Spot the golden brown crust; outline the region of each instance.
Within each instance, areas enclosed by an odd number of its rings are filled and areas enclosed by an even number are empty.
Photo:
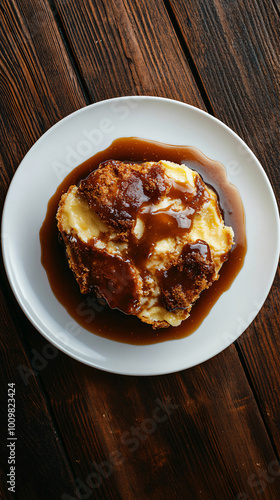
[[[198,298],[202,290],[207,289],[217,277],[215,271],[215,266],[211,258],[202,255],[199,251],[190,249],[198,245],[195,241],[193,245],[186,245],[176,263],[173,262],[169,269],[159,276],[159,281],[161,289],[163,301],[167,310],[185,309],[189,311],[192,305]],[[206,243],[204,241],[199,244]]]
[[[146,323],[151,325],[154,330],[160,329],[162,328],[166,328],[170,327],[170,324],[166,321],[160,321],[150,320],[149,318],[142,316],[141,315],[141,320]]]
[[[78,193],[87,200],[89,205],[109,227],[112,227],[120,231],[120,240],[127,240],[127,234],[131,229],[135,222],[137,212],[143,202],[153,195],[158,195],[158,199],[167,191],[168,187],[164,179],[164,170],[160,164],[154,164],[152,168],[147,164],[132,164],[114,160],[102,163],[98,169],[90,174],[86,179],[81,181],[78,189]]]
[[[105,299],[111,308],[119,308],[128,314],[136,314],[139,309],[139,299],[141,287],[141,281],[135,268],[126,261],[117,256],[111,255],[104,250],[100,250],[86,244],[79,239],[76,235],[68,234],[63,231],[61,234],[66,247],[66,253],[70,269],[71,269],[80,288],[81,293],[85,294],[93,292],[100,298]]]

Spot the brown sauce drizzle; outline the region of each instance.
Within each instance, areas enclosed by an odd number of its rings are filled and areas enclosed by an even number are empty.
[[[150,293],[150,274],[147,268],[148,260],[152,257],[156,244],[167,236],[173,238],[184,236],[191,229],[194,216],[210,197],[205,185],[197,175],[193,186],[166,176],[164,167],[159,163],[155,163],[148,167],[143,163],[129,163],[112,160],[103,163],[78,185],[78,195],[86,199],[89,205],[105,223],[113,229],[117,228],[114,243],[128,243],[121,257],[110,255],[105,251],[96,248],[94,243],[85,245],[81,239],[73,243],[71,235],[62,234],[67,244],[70,240],[72,252],[71,263],[74,260],[76,278],[83,293],[94,293],[106,299],[110,308],[116,308],[128,314],[136,314],[141,311],[139,287],[137,285],[137,272],[142,279],[143,294]],[[199,251],[201,244],[195,250],[188,253],[188,267],[184,266],[185,271],[178,271],[177,285],[170,293],[173,297],[172,304],[165,300],[170,291],[161,288],[161,292],[153,305],[166,308],[167,310],[186,309],[197,297],[199,293],[213,277],[213,273],[204,274],[205,264],[203,255]],[[139,239],[133,231],[137,220],[142,220],[144,227],[143,233]],[[100,232],[98,239],[106,244],[110,232]],[[183,266],[180,258],[177,266],[173,264],[173,279],[178,266]],[[183,298],[186,282],[184,274],[188,282],[187,290],[188,300]],[[165,266],[171,264],[171,260],[166,262],[166,254],[160,257]],[[158,205],[162,200],[170,202],[167,207]],[[191,287],[195,292],[195,296],[191,296]],[[126,285],[122,282],[125,275]],[[187,272],[192,267],[192,272]]]
[[[123,138],[115,140],[106,150],[100,152],[76,168],[66,177],[48,203],[47,214],[40,231],[40,238],[42,254],[41,261],[46,271],[53,292],[69,313],[82,327],[96,334],[110,339],[133,344],[147,344],[186,337],[197,329],[222,293],[229,288],[242,267],[247,250],[243,206],[237,189],[228,182],[223,165],[208,158],[195,148],[162,144],[157,142],[135,138]],[[199,172],[204,181],[218,193],[219,203],[226,225],[232,226],[235,234],[235,244],[220,272],[220,277],[209,289],[204,291],[192,309],[190,317],[179,326],[157,330],[153,330],[151,326],[143,323],[137,318],[100,304],[92,294],[82,295],[66,260],[64,248],[59,242],[55,216],[60,198],[72,184],[77,184],[85,178],[103,162],[112,158],[122,161],[138,162],[166,160],[185,164]],[[181,224],[191,223],[191,201],[186,210],[185,221],[175,219],[179,213],[166,211],[151,216],[149,211],[141,213],[141,217],[152,235],[149,249],[152,247],[156,231],[160,231],[158,221],[170,223],[177,235]],[[131,199],[130,210],[139,210],[139,201],[135,201],[135,207]],[[208,252],[201,242],[199,249],[191,248],[192,251]],[[174,196],[178,197],[180,186],[172,186]],[[206,195],[201,183],[200,192],[201,199]],[[181,194],[183,200],[187,194],[182,185]],[[143,253],[139,249],[138,258],[143,259]],[[147,196],[144,191],[141,196],[143,202]],[[199,196],[195,196],[194,203],[199,203]],[[160,193],[154,193],[155,201]],[[161,235],[157,234],[155,238],[159,239]],[[134,214],[130,212],[128,219]],[[166,279],[173,279],[167,275]],[[122,206],[115,209],[121,210]],[[147,250],[144,257],[147,258]]]
[[[162,293],[165,305],[168,310],[175,310],[179,308],[188,309],[190,303],[197,299],[201,290],[213,282],[215,271],[215,267],[211,257],[211,252],[208,244],[202,240],[198,240],[190,244],[185,244],[178,260],[167,269],[163,271],[158,271],[158,279]]]
[[[122,172],[123,162],[112,160],[107,162],[102,162],[99,170],[80,183],[79,192],[85,195],[91,207],[97,210],[99,216],[108,223],[113,222],[122,221],[125,225],[136,219],[138,212],[141,207],[151,203],[157,203],[161,196],[165,193],[167,188],[162,169],[160,165],[154,164],[146,173],[135,169],[129,171],[129,178]],[[107,181],[104,178],[104,171],[109,164],[110,170],[114,169],[114,177],[117,178],[116,183],[117,196],[114,190],[112,195],[110,192],[105,196],[110,198],[110,204],[102,203],[102,197],[98,196],[97,203],[91,195],[92,190],[102,183]],[[129,164],[129,169],[134,167]]]

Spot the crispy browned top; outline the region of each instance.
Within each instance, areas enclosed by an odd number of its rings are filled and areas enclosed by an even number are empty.
[[[169,268],[162,272],[157,273],[165,305],[167,310],[182,309],[187,309],[198,297],[203,289],[209,288],[215,276],[215,267],[212,261],[209,247],[207,243],[202,240],[198,240],[192,244],[186,244],[183,249],[181,254],[177,260],[171,264]]]
[[[164,177],[164,171],[161,165],[157,163],[150,167],[147,163],[137,164],[125,163],[120,161],[113,160],[102,163],[98,169],[90,174],[85,180],[82,180],[79,186],[79,194],[86,198],[91,208],[98,214],[100,218],[110,226],[119,229],[125,230],[131,227],[134,223],[138,212],[142,205],[149,202],[157,202],[170,188]]]

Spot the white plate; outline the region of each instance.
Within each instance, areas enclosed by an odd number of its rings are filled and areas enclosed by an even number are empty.
[[[279,229],[278,210],[271,186],[259,162],[242,140],[224,124],[197,108],[172,100],[153,97],[122,97],[97,103],[77,111],[56,124],[39,139],[22,161],[13,178],[5,203],[2,224],[2,243],[5,266],[11,286],[20,305],[29,319],[42,335],[58,348],[74,358],[94,367],[116,373],[136,375],[149,375],[170,373],[194,366],[212,357],[227,347],[240,336],[256,316],[265,300],[272,284],[276,270],[279,253]],[[199,328],[190,337],[144,346],[128,345],[99,337],[81,328],[70,316],[53,295],[45,272],[40,262],[41,252],[39,238],[39,231],[46,214],[47,203],[62,180],[70,170],[95,153],[108,147],[115,138],[135,136],[171,144],[190,145],[198,148],[209,158],[220,161],[225,165],[229,179],[239,189],[245,209],[248,248],[244,266],[229,290],[221,296]]]

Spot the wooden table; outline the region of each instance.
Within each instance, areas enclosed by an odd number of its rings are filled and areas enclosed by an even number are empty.
[[[260,313],[243,335],[221,354],[197,367],[171,375],[148,377],[117,376],[88,367],[59,352],[48,353],[45,339],[32,327],[17,304],[9,285],[2,264],[1,319],[1,499],[40,500],[89,498],[122,500],[214,499],[280,499],[280,406],[279,273]],[[261,162],[279,199],[279,123],[280,119],[279,90],[279,0],[35,0],[3,0],[0,5],[1,37],[1,207],[14,172],[29,149],[44,132],[66,115],[93,102],[122,95],[151,95],[168,97],[194,105],[219,118],[243,138]],[[16,493],[8,492],[7,412],[8,382],[16,386]]]

